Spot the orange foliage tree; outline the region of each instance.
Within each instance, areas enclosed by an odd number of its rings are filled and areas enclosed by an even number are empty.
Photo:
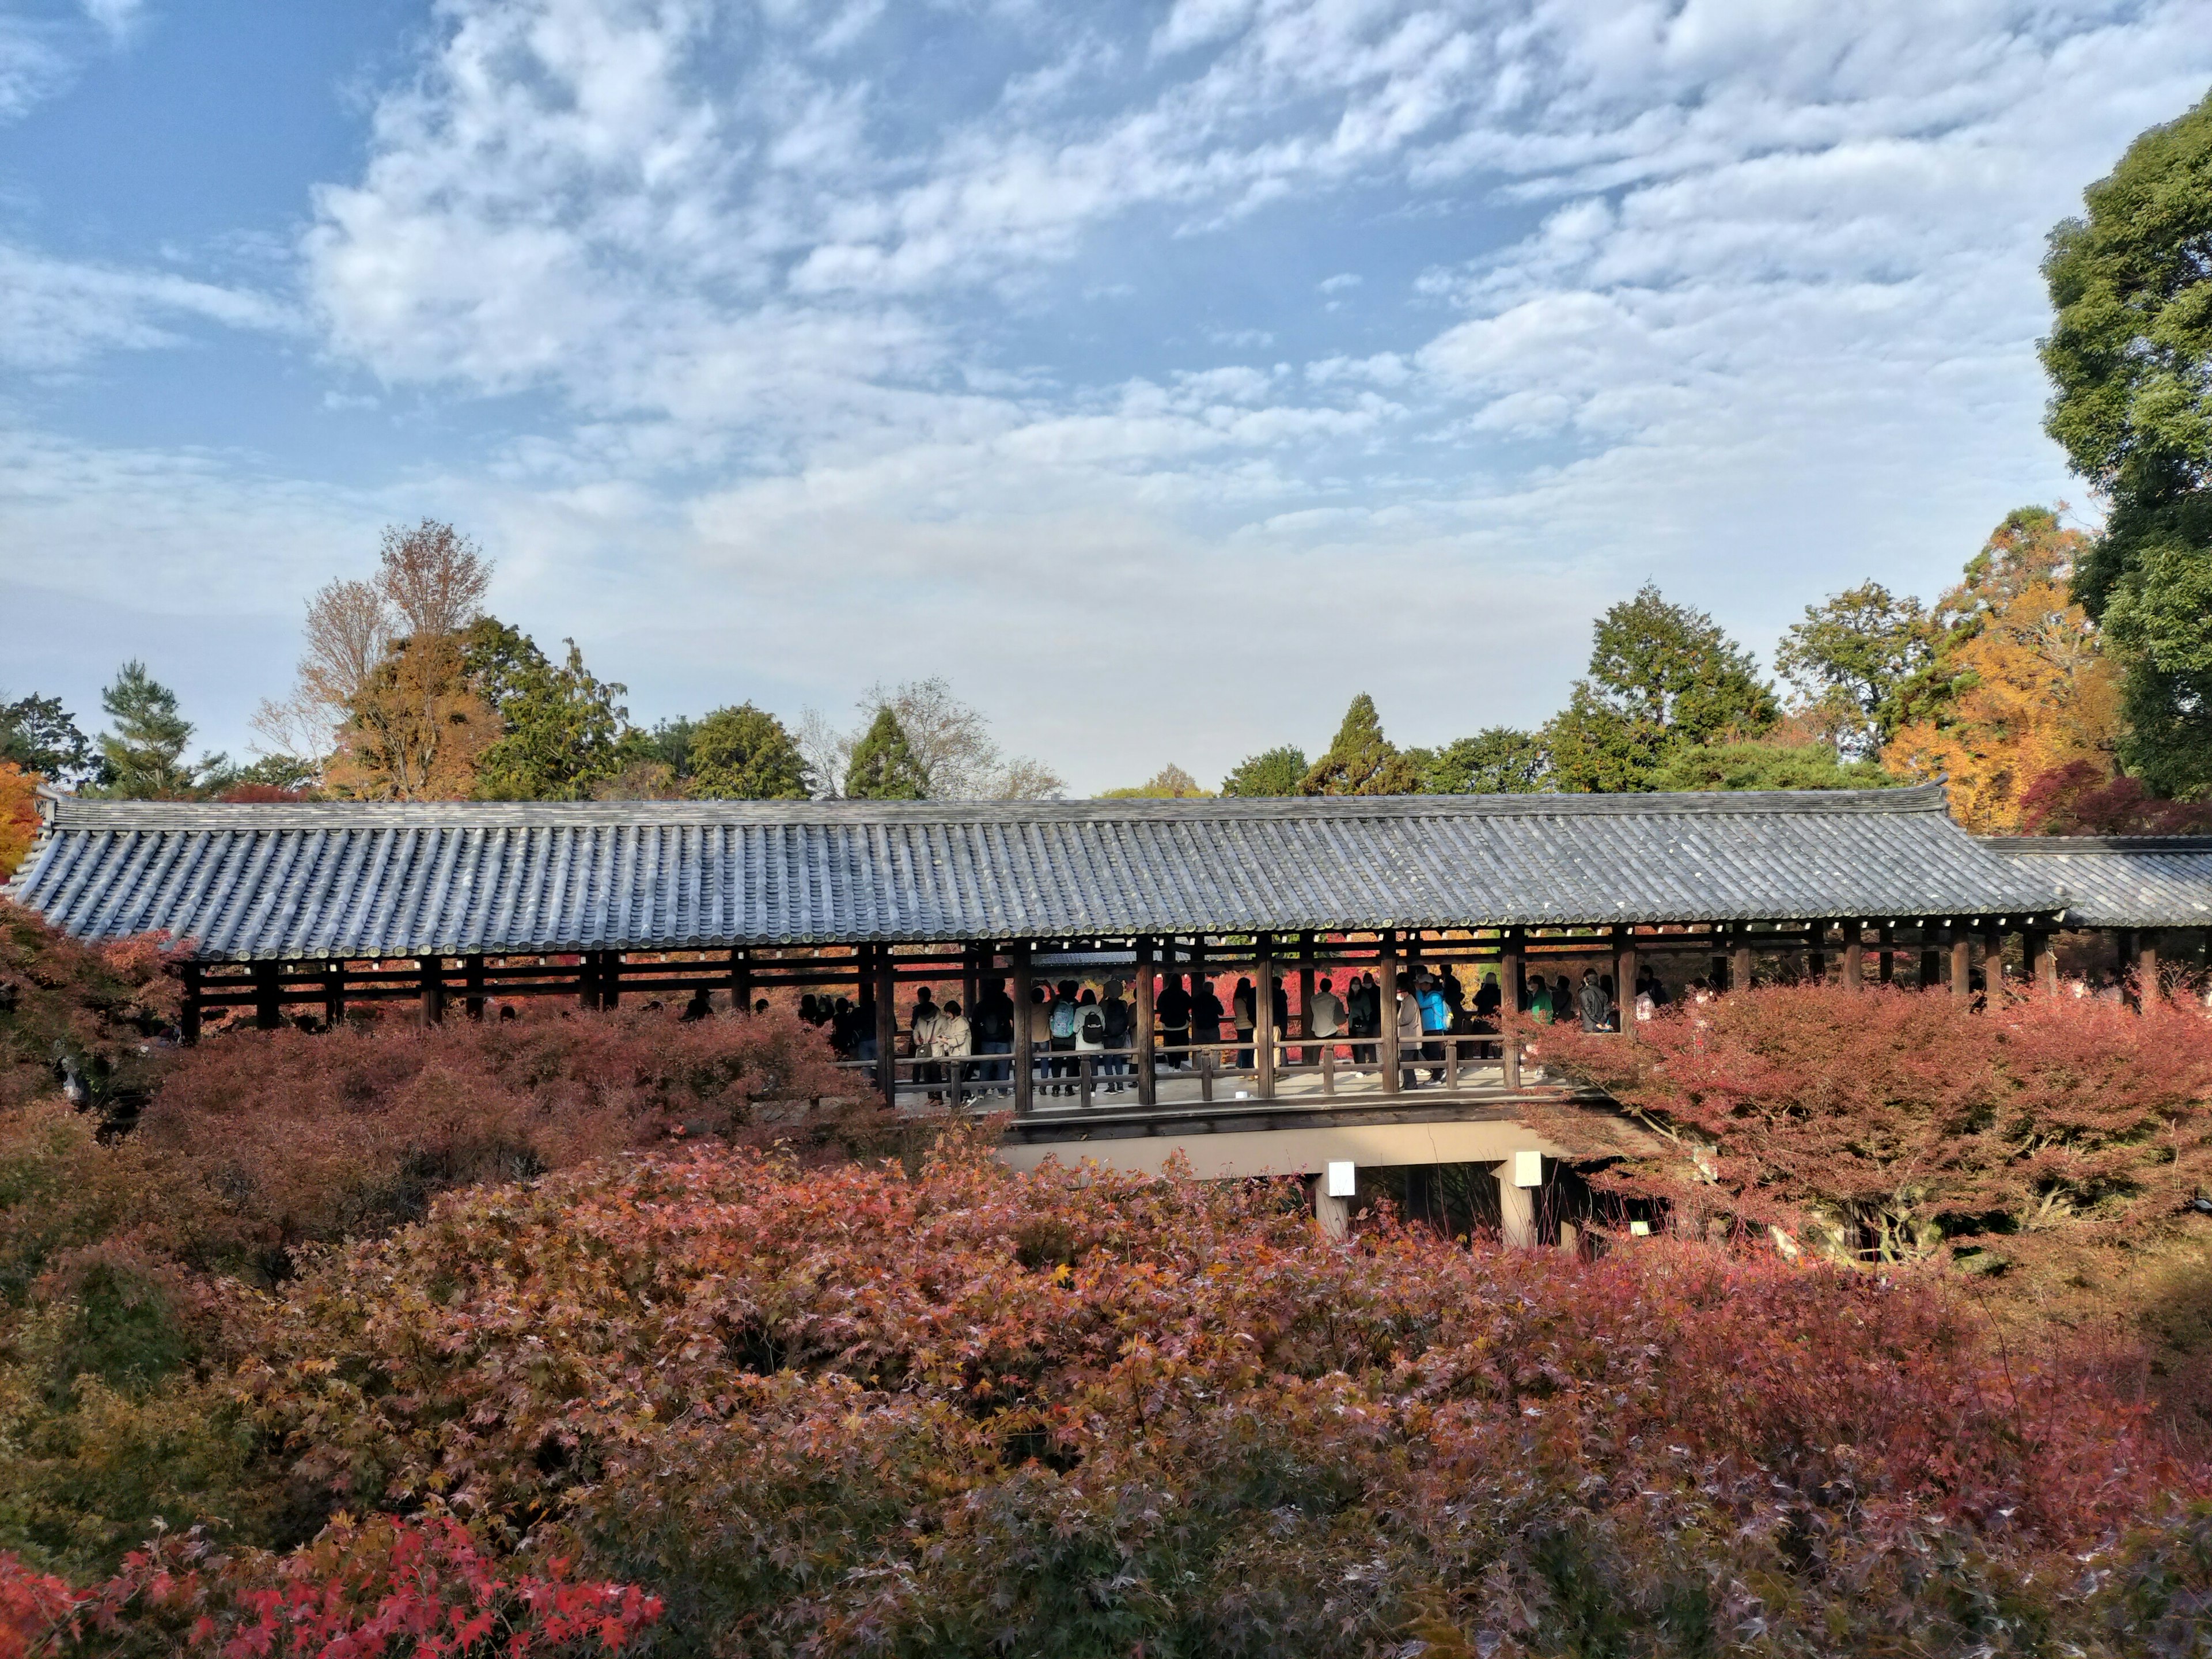
[[[2068,764],[2089,760],[2108,771],[2121,728],[2118,677],[2102,655],[2095,628],[2066,589],[2067,574],[2087,544],[2081,532],[2061,528],[2053,513],[2033,507],[2012,513],[1967,569],[1966,580],[1944,597],[1935,614],[1945,633],[1929,677],[1943,689],[1929,712],[1899,729],[1882,753],[1882,764],[1894,775],[1918,780],[1948,775],[1952,812],[1965,827],[1978,834],[2010,833],[2021,828],[2023,797],[2036,780]]]
[[[38,830],[40,819],[35,791],[42,779],[10,761],[0,760],[0,884],[9,880],[27,854]]]

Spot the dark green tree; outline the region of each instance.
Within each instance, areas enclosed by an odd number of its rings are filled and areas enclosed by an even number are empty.
[[[694,769],[693,747],[701,722],[684,716],[657,721],[647,734],[652,759],[669,768],[672,775],[679,780],[690,779]]]
[[[1504,726],[1492,726],[1473,737],[1459,738],[1434,751],[1427,768],[1425,793],[1444,794],[1540,793],[1546,788],[1549,765],[1542,736]]]
[[[1703,612],[1668,603],[1648,583],[1633,599],[1613,605],[1596,623],[1588,677],[1576,682],[1568,707],[1548,725],[1544,734],[1555,787],[1569,792],[1630,792],[1650,788],[1652,775],[1673,749],[1723,738],[1759,737],[1780,718],[1773,690],[1759,678],[1752,658]]]
[[[811,794],[807,765],[794,738],[775,716],[748,703],[714,710],[696,724],[687,720],[655,727],[655,738],[660,739],[679,724],[684,732],[680,760],[689,769],[688,793],[697,798],[726,799],[805,799]],[[664,764],[678,764],[668,758],[672,744],[659,749]]]
[[[2074,572],[2074,594],[2099,623],[2124,678],[2121,763],[2159,793],[2181,799],[2212,798],[2212,95],[2178,119],[2139,136],[2111,174],[2085,192],[2085,214],[2054,228],[2044,270],[2056,316],[2040,355],[2055,388],[2045,429],[2066,450],[2072,467],[2110,501],[2106,531]]]
[[[56,784],[75,784],[92,775],[96,767],[93,745],[64,708],[59,698],[32,695],[0,707],[0,759],[7,760]]]
[[[225,774],[228,765],[222,756],[204,756],[196,766],[183,758],[196,727],[181,715],[175,692],[152,678],[141,660],[127,661],[102,695],[102,706],[113,726],[97,739],[100,757],[97,775],[98,793],[125,799],[180,799],[197,793],[203,774]]]
[[[531,638],[519,629],[490,616],[477,617],[461,635],[463,664],[471,688],[491,708],[498,709],[551,669],[551,664]]]
[[[1274,797],[1297,795],[1310,768],[1307,757],[1298,746],[1285,744],[1247,757],[1224,779],[1219,793],[1224,796]]]
[[[600,682],[588,672],[572,638],[562,665],[551,665],[525,636],[515,635],[523,648],[507,653],[475,683],[498,716],[502,732],[485,750],[477,765],[477,791],[481,798],[496,799],[580,799],[590,797],[593,785],[620,772],[641,744],[631,733],[625,707],[617,701],[627,690],[619,683]]]
[[[1384,736],[1372,698],[1364,692],[1353,697],[1330,749],[1310,767],[1299,786],[1299,793],[1307,795],[1395,795],[1422,793],[1422,769],[1419,763],[1398,750]]]
[[[1896,598],[1879,583],[1869,581],[1806,609],[1803,620],[1788,629],[1776,653],[1776,669],[1794,690],[1793,708],[1843,758],[1870,759],[1917,713],[1911,690],[1923,682],[1936,653],[1936,628],[1917,597]]]
[[[1827,743],[1791,743],[1755,739],[1675,747],[1651,775],[1651,787],[1664,791],[1824,790],[1887,787],[1903,782],[1873,760],[1840,761]]]
[[[915,752],[894,711],[884,706],[854,747],[844,779],[844,794],[850,799],[921,799],[930,793],[929,774]]]

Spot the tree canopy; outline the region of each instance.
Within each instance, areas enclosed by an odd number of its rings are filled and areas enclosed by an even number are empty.
[[[1572,793],[1650,790],[1654,775],[1671,749],[1725,737],[1756,737],[1773,726],[1780,714],[1773,692],[1758,676],[1753,659],[1706,613],[1668,602],[1648,583],[1632,599],[1614,605],[1596,622],[1587,678],[1576,681],[1569,705],[1545,731],[1555,787]]]
[[[1894,597],[1879,582],[1868,581],[1806,610],[1803,620],[1788,629],[1775,657],[1776,668],[1794,690],[1792,710],[1845,759],[1874,757],[1914,713],[1912,693],[1935,658],[1935,625],[1917,597]]]
[[[2083,215],[2053,228],[2044,270],[2056,317],[2040,353],[2054,389],[2045,428],[2074,466],[2111,504],[2106,532],[2075,573],[2074,594],[2105,630],[2124,679],[2121,762],[2161,793],[2190,799],[2212,794],[2212,95],[2179,118],[2139,136],[2111,174],[2087,188]]]
[[[1219,792],[1223,796],[1273,797],[1297,795],[1309,771],[1309,763],[1304,750],[1295,744],[1284,744],[1244,758],[1224,780]]]
[[[41,697],[33,694],[0,707],[0,758],[57,785],[68,785],[90,777],[96,767],[93,745],[57,697]]]
[[[1425,793],[1444,794],[1538,793],[1546,788],[1550,763],[1543,738],[1538,734],[1498,726],[1454,741],[1432,752],[1424,781]]]
[[[811,793],[808,769],[795,739],[776,718],[749,703],[716,709],[688,730],[684,755],[690,769],[689,792],[696,798],[728,799],[805,799]]]
[[[1304,795],[1394,795],[1421,793],[1422,779],[1419,764],[1402,753],[1385,738],[1372,697],[1363,691],[1352,699],[1330,749],[1310,767],[1297,790]]]
[[[567,640],[564,663],[556,666],[526,637],[486,617],[471,632],[469,656],[472,684],[498,718],[501,734],[485,749],[477,763],[476,792],[482,798],[506,799],[579,799],[589,798],[596,784],[617,774],[645,745],[633,739],[626,708],[617,701],[627,690],[620,683],[602,683],[587,671],[574,639]],[[477,666],[477,639],[495,629],[520,641],[520,649],[498,653],[497,666],[489,672]]]
[[[1139,786],[1112,788],[1100,792],[1097,799],[1176,799],[1204,798],[1209,794],[1186,769],[1170,763],[1146,782]]]
[[[182,716],[176,693],[151,677],[142,660],[127,661],[102,695],[102,707],[112,726],[99,738],[98,792],[121,798],[175,799],[197,793],[204,775],[221,772],[226,765],[222,756],[204,756],[196,765],[183,758],[196,727]]]
[[[1898,781],[1873,760],[1843,761],[1826,742],[1791,742],[1771,739],[1748,740],[1679,746],[1670,750],[1650,780],[1655,789],[1664,791],[1826,790],[1884,787]]]
[[[887,706],[879,708],[872,722],[854,744],[844,778],[844,793],[848,798],[873,799],[923,799],[931,794],[931,781],[927,771],[915,754],[896,714]]]

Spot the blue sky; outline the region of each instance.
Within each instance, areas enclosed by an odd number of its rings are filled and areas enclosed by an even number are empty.
[[[1590,618],[1649,578],[1765,653],[1804,605],[1869,575],[1932,598],[2009,507],[2067,495],[2085,507],[2040,429],[2041,238],[2142,127],[2180,113],[2212,84],[2203,3],[2142,3],[1197,0],[1139,6],[715,0],[353,0],[343,6],[223,0],[0,0],[0,690],[58,692],[92,724],[100,684],[132,653],[178,687],[211,744],[244,751],[255,703],[287,690],[305,597],[371,564],[379,526],[430,514],[471,531],[500,563],[491,605],[549,646],[571,634],[644,720],[743,700],[842,716],[868,683],[943,673],[1000,736],[1090,791],[1179,763],[1210,781],[1248,751],[1287,739],[1319,748],[1353,690],[1371,690],[1394,737],[1422,743],[1549,714],[1586,657]]]

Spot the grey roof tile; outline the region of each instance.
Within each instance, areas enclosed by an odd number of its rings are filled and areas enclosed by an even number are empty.
[[[2212,927],[2212,836],[1992,838],[1984,843],[2032,879],[2043,879],[2062,886],[2068,896],[2067,923],[2076,926],[2136,928]]]
[[[10,895],[76,935],[97,939],[163,928],[221,959],[397,956],[957,939],[1121,937],[1140,933],[2047,914],[2064,902],[2047,865],[1998,855],[1957,830],[1929,788],[1819,793],[1082,801],[1061,803],[688,803],[218,805],[60,799]]]

